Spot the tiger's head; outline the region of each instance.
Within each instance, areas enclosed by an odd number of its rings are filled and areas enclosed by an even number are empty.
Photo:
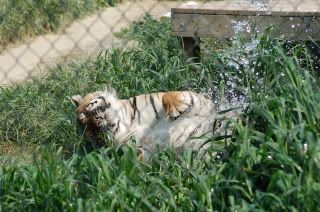
[[[79,95],[72,96],[71,98],[76,107],[76,112],[78,121],[82,127],[86,128],[86,133],[91,137],[98,138],[100,134],[107,131],[111,131],[113,133],[117,131],[119,127],[119,123],[121,119],[121,113],[119,113],[121,103],[117,97],[116,93],[114,89],[107,89],[104,91],[99,91],[90,93],[83,97]]]

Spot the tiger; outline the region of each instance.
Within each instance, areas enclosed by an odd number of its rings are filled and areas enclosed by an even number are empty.
[[[76,107],[76,113],[80,124],[86,128],[86,133],[94,140],[99,140],[99,134],[105,132],[110,132],[116,144],[124,144],[134,137],[137,148],[142,155],[149,155],[164,148],[171,147],[175,149],[180,149],[200,147],[203,143],[191,138],[203,136],[212,130],[212,126],[216,118],[217,114],[214,102],[206,96],[192,91],[180,91],[158,92],[134,96],[127,99],[119,99],[115,90],[108,88],[108,89],[87,94],[83,98],[80,94],[71,97]],[[187,141],[193,140],[192,143]]]

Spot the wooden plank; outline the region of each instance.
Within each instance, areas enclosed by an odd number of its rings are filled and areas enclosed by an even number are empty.
[[[279,33],[279,37],[295,40],[304,40],[311,37],[315,40],[320,40],[320,0],[273,0],[265,4],[246,1],[241,1],[229,0],[227,1],[210,2],[194,6],[184,6],[177,8],[172,8],[172,35],[176,36],[197,37],[208,37],[229,38],[233,36],[237,33],[247,36],[251,36],[255,32],[262,32],[268,26],[274,26]]]
[[[256,15],[279,16],[320,16],[320,0],[279,0],[265,1],[268,3],[260,3],[257,1],[252,0],[251,2],[242,0],[238,1],[234,0],[227,0],[225,1],[219,1],[211,2],[194,6],[187,6],[187,5],[176,8],[172,8],[172,13],[202,14],[213,15],[241,15],[252,16]]]
[[[277,16],[255,16],[235,15],[189,14],[184,14],[172,13],[172,35],[176,36],[191,37],[206,37],[229,38],[239,33],[245,36],[250,36],[256,32],[262,32],[267,26],[274,26],[279,33],[279,36],[283,38],[295,40],[304,40],[310,37],[316,40],[320,40],[320,17],[299,17]]]

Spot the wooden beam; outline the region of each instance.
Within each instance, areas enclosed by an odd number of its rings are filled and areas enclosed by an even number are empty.
[[[273,26],[279,37],[290,40],[305,40],[311,38],[315,40],[320,40],[320,17],[309,16],[305,17],[270,16],[255,16],[233,15],[209,15],[203,14],[201,15],[172,13],[172,36],[195,37],[205,37],[228,38],[232,37],[239,33],[244,36],[249,37],[256,33],[260,33],[264,31],[266,27]]]
[[[255,1],[231,0],[225,0],[223,1],[215,1],[207,3],[199,4],[191,6],[185,5],[176,8],[172,8],[172,13],[189,14],[195,14],[218,15],[237,15],[254,16],[258,15],[275,16],[289,16],[287,17],[296,16],[319,16],[320,12],[320,0],[271,0],[264,2]]]
[[[304,40],[310,38],[316,40],[320,40],[320,0],[275,0],[268,2],[263,6],[254,2],[234,0],[227,0],[225,1],[217,1],[191,6],[184,6],[176,8],[172,8],[172,35],[176,36],[191,37],[209,37],[228,38],[232,37],[238,32],[246,36],[250,36],[256,32],[262,32],[268,26],[274,26],[282,38],[292,40]]]

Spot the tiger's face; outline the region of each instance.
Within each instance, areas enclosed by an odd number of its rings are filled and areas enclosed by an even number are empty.
[[[103,132],[110,130],[109,131],[113,132],[118,130],[121,117],[121,113],[119,111],[121,104],[118,99],[114,90],[107,90],[105,91],[99,91],[88,94],[83,97],[79,95],[73,96],[72,99],[77,108],[76,109],[77,116],[80,123],[83,127],[86,127],[88,133],[91,134],[91,130]]]

